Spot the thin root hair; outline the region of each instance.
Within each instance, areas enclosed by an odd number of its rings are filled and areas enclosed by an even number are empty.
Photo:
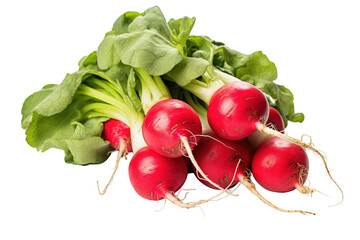
[[[155,210],[155,212],[160,212],[164,210],[165,208],[165,207],[167,200],[168,199],[164,198],[164,202],[162,207],[159,209]],[[157,201],[158,204],[160,201]]]
[[[235,149],[227,145],[221,141],[209,135],[198,134],[194,136],[206,137],[211,138],[211,139],[216,141],[220,143],[226,147],[235,151]]]

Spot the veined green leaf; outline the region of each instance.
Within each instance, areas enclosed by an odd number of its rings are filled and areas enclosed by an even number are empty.
[[[115,42],[116,36],[114,35],[107,35],[100,44],[97,50],[98,53],[97,56],[98,65],[100,69],[105,70],[120,63],[120,57],[116,50],[115,49],[114,40]]]
[[[207,67],[209,66],[209,62],[201,58],[198,58],[189,57],[185,58],[178,64],[169,72],[167,74],[171,79],[181,86],[185,86],[193,80],[201,76],[205,72]]]
[[[168,40],[156,32],[148,30],[144,30],[143,32],[138,32],[123,34],[116,37],[114,44],[117,52],[121,57],[121,61],[126,64],[136,68],[143,68],[149,75],[162,75],[168,72],[176,65],[183,60],[183,57],[176,47]]]

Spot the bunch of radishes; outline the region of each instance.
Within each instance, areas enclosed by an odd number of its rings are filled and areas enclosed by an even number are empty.
[[[99,193],[104,194],[115,174],[120,159],[127,152],[134,152],[129,167],[129,176],[132,186],[139,195],[150,200],[167,199],[180,207],[191,208],[209,200],[187,203],[180,201],[175,194],[183,185],[189,173],[193,172],[202,183],[225,194],[232,194],[230,189],[240,182],[265,203],[281,211],[307,213],[311,212],[296,210],[285,210],[275,206],[258,193],[251,179],[251,172],[259,184],[270,191],[287,192],[297,189],[302,193],[311,193],[315,191],[304,186],[309,171],[309,162],[305,149],[310,149],[322,158],[329,175],[324,156],[311,145],[284,134],[287,121],[301,122],[304,115],[294,112],[293,97],[288,89],[273,82],[276,78],[276,67],[260,51],[246,56],[207,37],[189,35],[196,19],[187,17],[166,21],[159,7],[153,7],[143,13],[126,12],[116,20],[111,31],[107,33],[96,51],[81,59],[78,71],[67,75],[62,83],[48,85],[24,100],[22,126],[26,131],[28,143],[42,152],[52,147],[65,150],[65,162],[82,165],[101,163],[107,159],[112,148],[119,151],[115,170],[104,190]]]

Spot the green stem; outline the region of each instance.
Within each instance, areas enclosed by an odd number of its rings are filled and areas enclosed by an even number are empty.
[[[91,82],[102,88],[113,97],[119,100],[121,100],[121,93],[119,93],[121,92],[114,90],[118,88],[115,88],[115,89],[108,85],[110,84],[106,83],[105,82],[98,79],[93,79]]]
[[[87,112],[89,117],[97,117],[104,116],[122,121],[124,123],[129,126],[130,124],[129,119],[124,116],[129,116],[129,113],[123,111],[118,108],[108,104],[104,103],[91,103],[86,105],[83,109],[86,113]]]
[[[162,100],[172,98],[168,89],[161,78],[161,77],[157,76],[153,76],[149,75],[146,71],[141,68],[136,68],[135,71],[140,80],[141,84],[141,101],[145,115],[151,107],[156,103]]]

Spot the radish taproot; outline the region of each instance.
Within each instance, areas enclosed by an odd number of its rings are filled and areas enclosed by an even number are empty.
[[[237,141],[232,141],[224,139],[214,134],[213,134],[208,138],[202,138],[198,145],[193,151],[199,166],[209,178],[223,188],[230,188],[234,186],[239,182],[240,182],[249,190],[263,202],[274,209],[284,212],[294,212],[306,214],[315,214],[311,212],[299,210],[288,210],[280,208],[276,206],[262,196],[256,189],[250,178],[250,169],[249,171],[252,155],[252,150],[246,139],[244,139]],[[201,182],[207,186],[214,188],[214,187],[206,182],[206,181],[196,174],[196,175]],[[197,172],[195,168],[193,172]]]
[[[105,194],[115,175],[119,165],[121,158],[128,153],[132,151],[130,128],[124,123],[116,119],[110,119],[104,123],[103,138],[108,141],[112,147],[118,151],[115,168],[108,182],[101,192],[98,183],[98,190],[101,196]]]
[[[315,191],[303,185],[308,177],[309,165],[309,159],[304,149],[297,145],[286,141],[286,140],[276,137],[271,137],[263,142],[258,148],[254,154],[251,167],[253,175],[256,180],[261,186],[270,191],[277,192],[289,192],[295,189],[304,194],[310,194]]]

